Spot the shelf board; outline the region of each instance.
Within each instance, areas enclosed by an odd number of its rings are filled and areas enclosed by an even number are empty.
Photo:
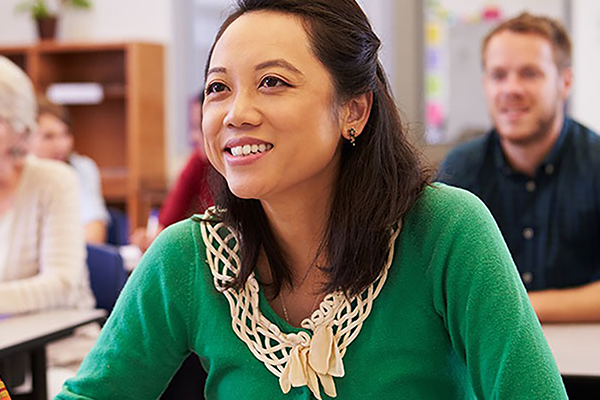
[[[129,181],[129,172],[127,168],[101,168],[100,172],[102,184],[103,195],[108,201],[123,200],[125,199],[128,193]]]

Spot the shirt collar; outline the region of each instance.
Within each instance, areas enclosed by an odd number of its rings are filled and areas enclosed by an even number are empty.
[[[572,123],[570,119],[565,117],[559,136],[551,150],[539,166],[536,174],[543,172],[548,175],[553,174],[558,168],[563,154],[567,145],[570,129]],[[499,172],[507,176],[516,175],[521,175],[520,173],[513,170],[507,161],[501,145],[499,135],[495,128],[491,132],[495,165]]]

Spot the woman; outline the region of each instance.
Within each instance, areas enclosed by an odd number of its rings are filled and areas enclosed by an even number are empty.
[[[85,245],[83,239],[83,227],[80,221],[77,177],[68,167],[58,162],[39,159],[27,156],[28,135],[36,129],[36,105],[33,89],[28,77],[14,64],[6,58],[0,56],[0,300],[0,314],[23,313],[64,306],[93,307],[94,301],[87,280],[87,270],[85,264]]]
[[[17,314],[62,307],[94,308],[94,301],[89,285],[85,257],[85,246],[83,238],[83,227],[80,221],[77,178],[69,168],[61,163],[27,156],[29,134],[36,129],[36,107],[33,88],[29,79],[22,70],[5,57],[0,58],[0,314]],[[0,373],[12,388],[22,382],[25,367],[21,363],[24,358],[19,355],[0,363]],[[85,354],[64,351],[65,341],[54,343],[48,350],[49,364],[53,366],[82,360]],[[87,329],[79,332],[76,339],[72,339],[69,343],[94,340],[86,337],[94,331]]]
[[[566,398],[561,379],[508,252],[489,213],[473,195],[443,185],[427,186],[427,177],[408,143],[377,55],[379,41],[355,0],[244,0],[222,26],[210,53],[206,73],[203,128],[208,159],[222,177],[213,210],[167,229],[149,249],[140,267],[135,271],[96,346],[75,378],[67,382],[60,398],[118,397],[123,398],[156,398],[183,358],[191,351],[198,353],[208,374],[205,390],[207,398],[273,399],[278,398],[362,398]]]

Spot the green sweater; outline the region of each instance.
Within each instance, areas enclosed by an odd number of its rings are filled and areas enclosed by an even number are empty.
[[[528,298],[498,228],[484,205],[470,193],[439,184],[428,188],[405,218],[387,280],[357,338],[350,344],[344,357],[345,376],[334,379],[339,399],[462,399],[466,398],[521,399],[558,399],[567,397],[560,376]],[[224,295],[215,290],[212,275],[208,267],[198,219],[192,218],[168,228],[150,248],[128,282],[98,340],[75,377],[67,381],[58,399],[149,399],[158,397],[189,352],[198,353],[208,374],[205,391],[208,399],[309,399],[312,395],[307,387],[293,388],[286,396],[282,392],[277,379],[232,331],[229,306]],[[263,314],[285,332],[298,331],[276,315],[261,294],[260,307]]]

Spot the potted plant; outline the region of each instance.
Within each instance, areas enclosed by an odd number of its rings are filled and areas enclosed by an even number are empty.
[[[51,40],[55,38],[56,34],[58,20],[58,16],[62,8],[67,7],[71,7],[85,9],[91,8],[91,0],[57,0],[53,1],[43,0],[23,0],[16,7],[17,11],[29,13],[36,22],[37,25],[38,35],[41,40]]]

